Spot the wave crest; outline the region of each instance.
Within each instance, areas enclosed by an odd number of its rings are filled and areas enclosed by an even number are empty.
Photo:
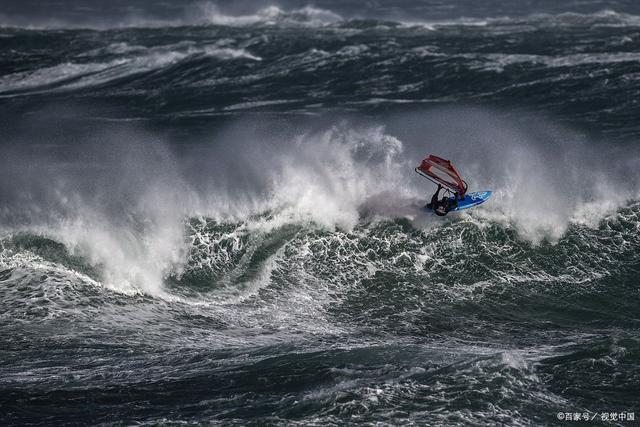
[[[207,3],[201,6],[204,18],[203,22],[223,26],[277,25],[323,26],[341,22],[344,19],[336,13],[329,10],[316,8],[309,6],[298,9],[294,9],[286,11],[276,6],[269,6],[259,10],[253,14],[245,15],[229,15],[224,13],[214,4]]]

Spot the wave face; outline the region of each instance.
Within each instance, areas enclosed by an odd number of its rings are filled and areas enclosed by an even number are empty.
[[[30,1],[5,7],[0,18],[0,362],[0,424],[224,424],[537,425],[557,423],[557,414],[631,412],[639,405],[640,351],[638,286],[640,266],[640,151],[638,147],[638,77],[640,12],[634,2],[495,2],[416,2],[407,0],[363,5],[347,2],[257,4],[120,2],[69,4],[64,14],[29,12]],[[493,198],[481,207],[441,219],[420,210],[434,188],[411,169],[430,152],[453,158],[473,190],[494,190]]]

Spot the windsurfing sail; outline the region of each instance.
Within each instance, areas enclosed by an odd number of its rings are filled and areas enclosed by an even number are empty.
[[[467,185],[456,168],[450,161],[434,155],[430,155],[423,160],[419,166],[415,168],[416,172],[426,178],[431,180],[436,183],[440,184],[454,192],[458,193],[461,198],[464,197],[467,190]]]

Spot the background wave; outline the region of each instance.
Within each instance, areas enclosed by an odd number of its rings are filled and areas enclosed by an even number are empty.
[[[398,1],[385,0],[366,4],[351,1],[339,2],[323,0],[301,5],[299,1],[285,0],[275,4],[259,0],[233,3],[214,1],[189,0],[178,4],[170,4],[160,1],[138,0],[129,1],[117,0],[106,4],[94,0],[90,0],[80,5],[68,0],[49,6],[30,0],[18,4],[4,0],[0,24],[6,27],[43,28],[97,28],[150,27],[155,28],[173,26],[198,25],[249,26],[253,25],[284,26],[310,26],[315,27],[342,23],[346,21],[369,20],[422,25],[430,27],[444,25],[485,25],[489,23],[508,23],[533,20],[542,25],[579,25],[589,23],[597,25],[637,25],[640,9],[635,1],[629,0],[599,1],[568,1],[561,4],[548,0],[540,0],[523,4],[519,1],[489,1],[482,5],[466,0],[442,1],[437,0],[425,2],[408,0]]]
[[[276,9],[251,15],[229,15],[212,6],[221,23],[157,28],[127,28],[98,31],[73,29],[54,31],[5,28],[0,31],[5,52],[0,61],[0,99],[6,99],[11,110],[36,111],[44,102],[113,106],[106,116],[126,120],[154,120],[156,126],[180,122],[192,128],[196,125],[206,128],[211,121],[246,113],[261,113],[294,115],[317,114],[334,111],[382,114],[451,103],[485,104],[511,111],[515,109],[525,116],[529,111],[560,118],[574,127],[605,133],[607,138],[626,140],[636,137],[638,64],[637,15],[610,11],[587,13],[530,14],[484,18],[461,17],[444,20],[415,19],[415,23],[375,19],[343,19],[317,25],[308,23],[319,12]],[[300,25],[287,23],[302,13]]]

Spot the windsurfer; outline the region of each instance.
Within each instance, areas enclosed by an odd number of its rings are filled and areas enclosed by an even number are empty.
[[[439,199],[439,194],[443,187],[442,185],[438,184],[438,188],[431,198],[431,202],[425,206],[429,209],[433,209],[437,216],[445,216],[448,212],[456,207],[458,203],[458,193],[454,193],[454,198],[450,198],[447,190],[442,198],[443,199]]]

